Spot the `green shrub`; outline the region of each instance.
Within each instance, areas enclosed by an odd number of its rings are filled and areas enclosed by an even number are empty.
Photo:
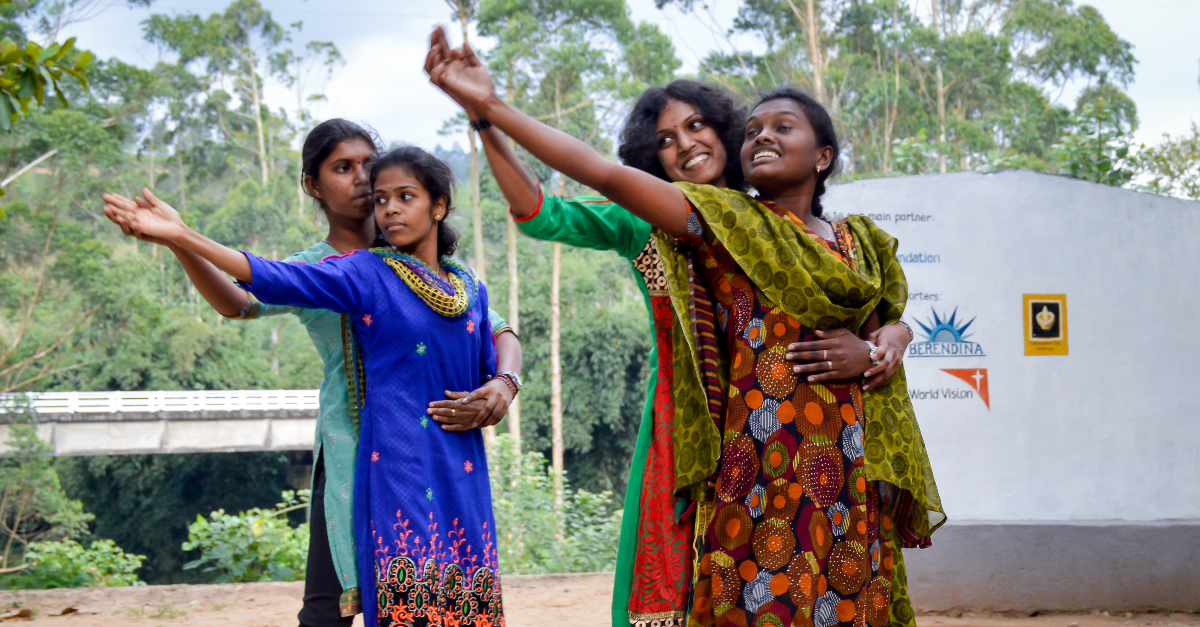
[[[621,520],[621,511],[613,509],[610,492],[593,493],[583,490],[570,490],[564,476],[564,497],[561,515],[554,508],[553,476],[543,455],[537,452],[519,453],[514,441],[506,435],[499,435],[490,454],[489,467],[497,532],[497,541],[501,571],[510,574],[610,571],[614,568]]]
[[[135,574],[146,557],[126,553],[111,540],[99,540],[86,547],[75,541],[69,540],[38,542],[29,545],[24,557],[28,567],[9,575],[0,581],[0,587],[15,589],[30,589],[137,586],[144,585]]]
[[[285,513],[309,506],[309,490],[283,492],[283,502],[270,510],[255,508],[231,516],[220,509],[211,513],[208,520],[200,516],[188,528],[188,541],[181,545],[184,551],[201,550],[200,558],[185,564],[184,569],[203,568],[204,572],[218,572],[217,582],[296,581],[304,578],[309,540],[309,527],[306,523],[291,528]]]

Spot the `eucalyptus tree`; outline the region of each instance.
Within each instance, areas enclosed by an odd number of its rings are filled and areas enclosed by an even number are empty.
[[[298,21],[290,25],[290,31],[285,37],[287,47],[270,55],[269,61],[272,74],[291,90],[296,99],[295,117],[293,123],[298,140],[302,142],[313,122],[313,117],[305,104],[326,100],[325,95],[319,91],[332,74],[335,68],[345,63],[339,50],[333,42],[313,40],[299,46],[293,39],[293,35],[297,35],[302,31],[303,23]],[[298,150],[296,183],[297,201],[297,214],[302,216],[305,203],[302,170],[302,156]]]
[[[255,155],[259,165],[262,189],[266,189],[271,171],[271,160],[268,152],[267,137],[268,131],[264,119],[262,89],[263,75],[270,57],[284,44],[286,31],[257,0],[235,0],[221,13],[213,13],[207,19],[190,13],[172,17],[160,14],[152,15],[144,24],[146,41],[161,45],[178,54],[180,66],[187,66],[195,61],[202,61],[211,76],[229,79],[241,102],[241,107],[229,110],[231,114],[243,116],[253,122],[255,143],[245,148]],[[237,133],[227,132],[233,138]]]

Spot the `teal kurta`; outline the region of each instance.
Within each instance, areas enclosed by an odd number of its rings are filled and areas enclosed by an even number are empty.
[[[644,275],[637,262],[651,240],[652,226],[604,197],[592,196],[568,197],[543,195],[543,200],[537,211],[525,218],[515,218],[520,232],[536,239],[556,242],[583,248],[614,251],[630,262],[636,283],[645,300],[652,330],[654,326],[650,295]],[[637,543],[644,470],[651,440],[654,392],[657,380],[657,345],[653,345],[649,358],[650,373],[646,398],[627,485],[618,553],[612,607],[612,620],[614,627],[627,627],[630,623],[630,599]]]
[[[358,433],[351,421],[343,351],[341,315],[327,310],[263,304],[255,302],[245,318],[255,318],[294,313],[306,328],[323,362],[323,376],[319,396],[320,403],[313,454],[315,474],[316,460],[324,459],[326,478],[324,501],[328,536],[334,565],[344,592],[358,588],[358,581],[351,513]],[[341,254],[323,241],[286,258],[286,262],[318,263],[324,258]],[[343,615],[351,614],[359,612],[359,608],[343,607]],[[343,599],[348,600],[349,595],[344,594]]]
[[[249,319],[293,313],[304,324],[323,362],[323,378],[319,394],[320,407],[317,422],[313,454],[314,461],[324,459],[326,482],[324,504],[328,536],[334,565],[344,592],[341,605],[343,617],[359,613],[358,576],[352,521],[353,490],[358,438],[358,433],[351,420],[349,410],[349,394],[346,376],[341,315],[327,310],[265,304],[254,301],[243,318]],[[319,263],[324,258],[341,254],[323,241],[286,258],[285,262]],[[507,323],[489,308],[488,312],[494,335],[511,330]]]

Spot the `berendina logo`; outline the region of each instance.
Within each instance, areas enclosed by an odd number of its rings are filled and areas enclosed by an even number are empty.
[[[981,344],[967,340],[973,334],[966,332],[976,318],[961,322],[957,319],[957,307],[947,318],[943,311],[940,316],[936,309],[931,309],[931,318],[923,322],[919,320],[915,321],[925,333],[926,341],[915,341],[909,345],[908,357],[973,357],[986,356]]]

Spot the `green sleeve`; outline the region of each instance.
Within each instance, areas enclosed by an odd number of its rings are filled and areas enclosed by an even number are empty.
[[[632,260],[640,254],[650,238],[652,226],[606,198],[599,196],[564,197],[543,195],[543,200],[537,211],[525,218],[514,218],[521,233],[537,239],[558,242],[576,247],[616,251],[628,260]]]

